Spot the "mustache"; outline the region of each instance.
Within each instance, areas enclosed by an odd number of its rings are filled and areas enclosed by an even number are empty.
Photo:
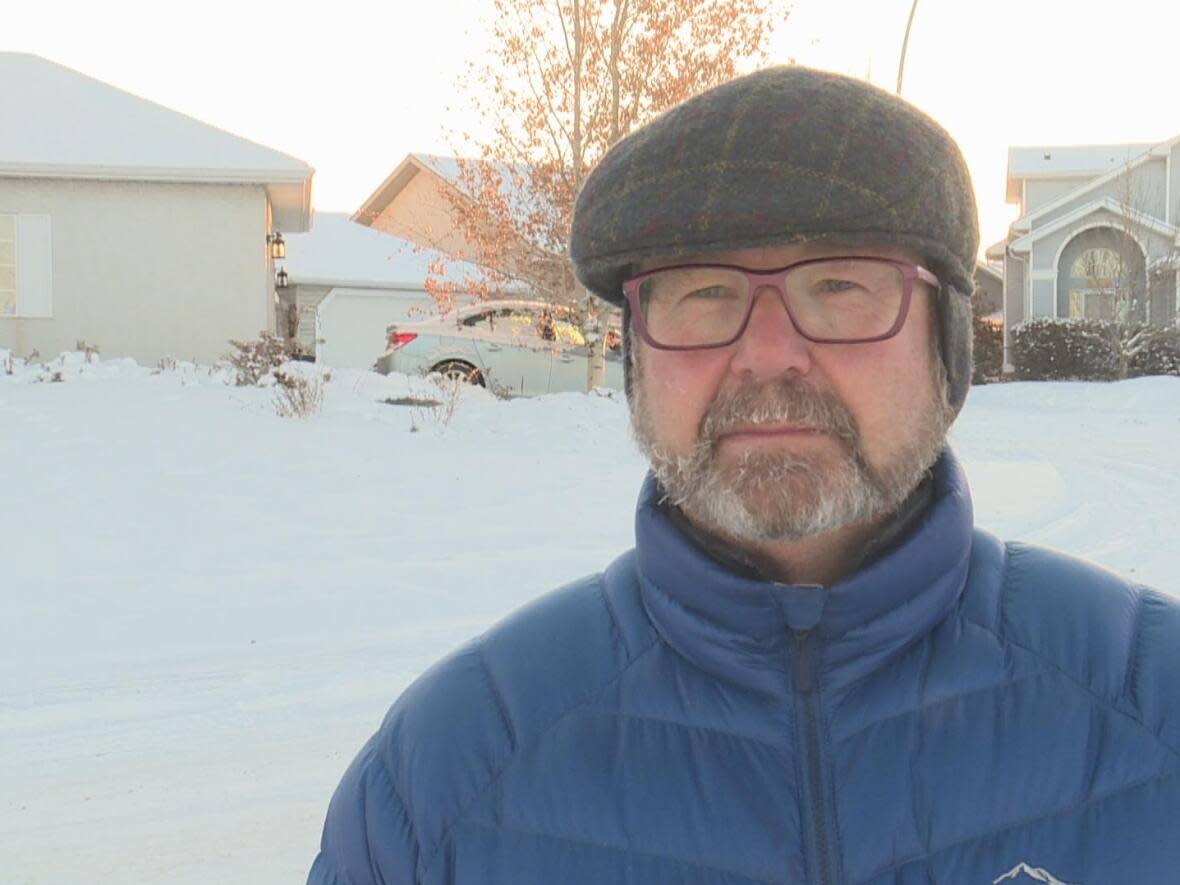
[[[792,376],[787,375],[745,385],[735,390],[718,394],[701,419],[698,441],[714,450],[724,435],[734,429],[765,424],[785,423],[796,424],[836,435],[854,452],[859,452],[859,431],[852,415],[834,394],[820,390]]]

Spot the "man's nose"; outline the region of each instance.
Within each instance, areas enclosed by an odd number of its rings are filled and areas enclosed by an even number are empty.
[[[803,375],[809,373],[812,363],[811,343],[798,332],[787,310],[785,292],[775,286],[763,285],[753,295],[754,302],[749,321],[742,336],[734,345],[736,349],[730,366],[735,372],[747,372],[757,377],[773,377],[791,370]]]

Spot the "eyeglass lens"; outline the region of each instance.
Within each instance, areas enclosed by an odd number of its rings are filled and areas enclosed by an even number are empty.
[[[785,293],[793,321],[799,332],[811,339],[850,341],[869,339],[886,334],[896,323],[904,300],[905,278],[900,268],[887,262],[867,259],[837,259],[797,265],[786,270],[775,281]],[[736,336],[748,312],[752,298],[765,286],[764,280],[752,281],[745,271],[733,268],[706,265],[659,270],[642,280],[637,293],[648,333],[656,342],[670,346],[698,346],[725,343]]]

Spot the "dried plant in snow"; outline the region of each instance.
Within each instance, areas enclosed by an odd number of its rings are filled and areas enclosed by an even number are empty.
[[[273,376],[276,382],[275,405],[277,414],[282,417],[306,418],[318,413],[322,407],[325,382],[328,378],[321,376],[308,376],[275,369]]]
[[[238,386],[255,386],[266,376],[290,360],[297,353],[288,340],[263,332],[258,339],[247,341],[232,340],[228,342],[238,351],[228,358],[237,373],[236,382]]]

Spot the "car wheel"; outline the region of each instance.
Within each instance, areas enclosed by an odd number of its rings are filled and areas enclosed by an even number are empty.
[[[476,385],[483,387],[487,385],[482,374],[474,365],[458,360],[449,360],[438,364],[431,369],[431,373],[437,373],[446,378]]]

